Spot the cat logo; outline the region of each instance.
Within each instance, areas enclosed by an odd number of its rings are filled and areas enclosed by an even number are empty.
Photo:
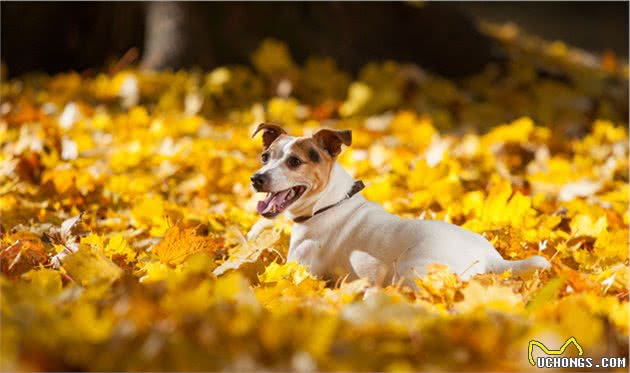
[[[550,355],[560,355],[564,353],[566,349],[571,343],[574,344],[578,351],[578,355],[581,356],[585,353],[582,348],[575,338],[576,337],[571,337],[565,341],[565,343],[557,350],[551,350],[547,348],[544,344],[538,341],[534,340],[529,340],[528,351],[528,355],[529,361],[532,366],[536,366],[536,362],[533,357],[533,350],[534,346],[538,346],[545,354]]]

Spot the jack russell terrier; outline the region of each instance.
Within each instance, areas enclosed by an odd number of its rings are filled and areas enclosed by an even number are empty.
[[[257,211],[264,217],[270,219],[284,212],[295,222],[291,235],[288,259],[307,266],[311,274],[330,279],[347,276],[351,279],[366,277],[376,287],[401,281],[415,288],[413,279],[426,273],[428,265],[435,263],[445,265],[464,280],[475,274],[491,272],[498,273],[510,270],[517,275],[530,273],[537,269],[549,268],[549,262],[541,256],[535,256],[522,260],[506,261],[483,236],[442,221],[402,219],[387,212],[379,205],[368,201],[359,193],[364,187],[362,181],[355,181],[336,161],[342,145],[351,146],[351,131],[322,129],[311,137],[291,137],[278,125],[264,123],[259,125],[252,136],[263,130],[262,168],[251,177],[252,186],[258,192],[268,193],[265,199],[257,203]]]

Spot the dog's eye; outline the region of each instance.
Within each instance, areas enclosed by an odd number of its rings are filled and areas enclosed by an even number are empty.
[[[269,155],[268,153],[264,153],[261,155],[261,159],[262,163],[267,163],[267,162],[269,159]]]
[[[294,156],[292,156],[287,159],[287,163],[290,168],[296,168],[302,164],[303,162],[298,158]]]

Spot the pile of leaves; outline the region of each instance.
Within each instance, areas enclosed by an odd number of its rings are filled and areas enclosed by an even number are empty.
[[[370,64],[355,78],[337,68],[332,59],[312,58],[303,67],[295,64],[284,44],[267,40],[252,54],[252,67],[222,66],[210,72],[186,71],[153,73],[118,67],[93,76],[70,73],[52,76],[34,75],[3,82],[0,126],[1,306],[1,363],[4,370],[90,370],[179,371],[279,369],[284,370],[522,370],[531,368],[527,359],[527,342],[534,338],[555,349],[573,335],[589,356],[628,356],[628,192],[627,92],[627,65],[586,65],[570,60],[571,54],[557,45],[542,50],[547,58],[523,58],[523,48],[509,49],[508,69],[491,66],[482,74],[460,82],[446,80],[415,67],[392,62]],[[291,223],[282,219],[257,222],[256,196],[249,186],[249,176],[259,167],[260,139],[250,139],[253,128],[262,121],[280,122],[291,134],[309,134],[323,126],[353,130],[354,143],[342,153],[338,161],[367,186],[363,194],[391,212],[407,218],[445,220],[485,235],[506,259],[542,255],[552,262],[552,269],[522,279],[507,273],[480,275],[467,282],[437,264],[412,289],[395,284],[382,289],[369,288],[365,280],[329,282],[310,275],[304,266],[286,261]],[[566,128],[580,128],[570,138]],[[616,93],[627,100],[618,105]]]

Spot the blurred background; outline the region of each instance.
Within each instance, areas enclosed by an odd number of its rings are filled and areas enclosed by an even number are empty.
[[[2,77],[9,79],[39,72],[51,74],[73,72],[88,80],[103,74],[117,82],[116,74],[130,69],[144,73],[156,72],[189,74],[187,82],[169,88],[170,95],[182,108],[186,98],[201,94],[199,112],[208,118],[276,97],[294,98],[310,108],[319,120],[375,115],[402,108],[430,115],[438,129],[485,131],[493,126],[527,115],[540,125],[552,126],[568,137],[585,135],[596,118],[628,123],[628,2],[195,2],[2,2]],[[154,106],[146,88],[140,92],[139,103]],[[227,72],[233,77],[224,83]]]
[[[372,2],[368,3],[306,2],[257,3],[237,2],[190,3],[185,2],[1,2],[1,58],[8,68],[11,77],[36,70],[52,73],[71,70],[80,71],[103,66],[107,61],[119,59],[131,50],[127,57],[142,63],[143,67],[158,69],[200,67],[206,69],[225,64],[247,63],[253,50],[265,38],[272,37],[286,43],[299,64],[312,55],[333,57],[342,68],[355,72],[369,62],[386,59],[416,63],[424,68],[450,78],[465,76],[478,72],[488,63],[502,59],[503,53],[493,40],[480,31],[479,22],[514,23],[526,31],[548,40],[562,40],[569,44],[595,53],[612,52],[626,59],[628,52],[628,2]]]

